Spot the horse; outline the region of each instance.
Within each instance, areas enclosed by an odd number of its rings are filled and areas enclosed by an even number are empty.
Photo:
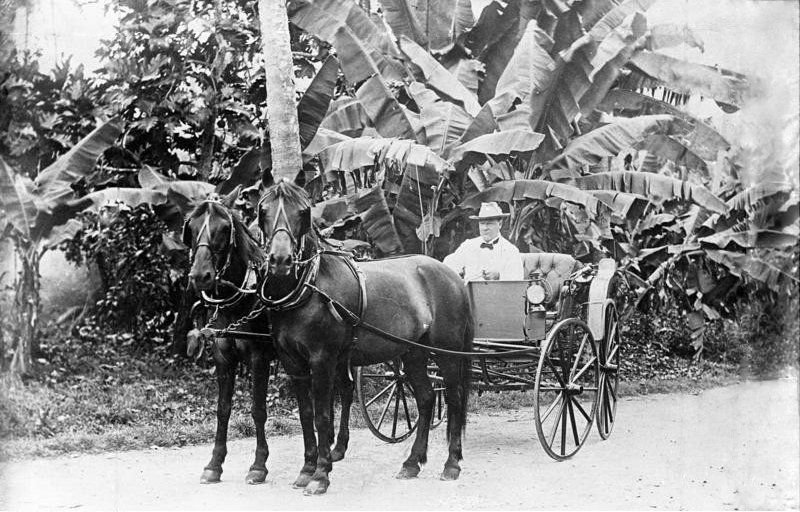
[[[400,358],[414,392],[419,414],[416,437],[409,456],[403,463],[397,478],[415,478],[427,460],[428,437],[434,404],[434,394],[427,370],[429,349],[471,351],[474,328],[472,313],[466,290],[460,277],[440,262],[426,256],[414,255],[355,263],[346,253],[321,250],[319,233],[312,227],[310,198],[303,189],[284,179],[268,188],[259,200],[257,221],[267,242],[264,277],[258,287],[260,299],[270,312],[273,337],[279,357],[295,388],[303,431],[305,461],[295,484],[306,485],[305,494],[324,494],[329,487],[332,464],[330,447],[332,386],[337,365],[343,361],[359,366]],[[449,454],[441,474],[442,480],[456,480],[461,472],[462,449],[461,436],[465,427],[470,373],[468,358],[456,358],[434,354],[446,387]],[[375,335],[366,325],[383,330],[388,336]],[[412,341],[417,346],[398,342],[398,338]]]
[[[255,315],[260,302],[255,295],[245,293],[249,272],[260,272],[264,256],[260,244],[234,210],[233,205],[239,193],[239,187],[223,198],[203,201],[187,217],[183,230],[183,241],[193,254],[188,282],[215,311],[208,327],[221,330],[248,316],[255,316],[241,323],[235,330],[265,334],[270,332],[268,316],[264,313]],[[212,347],[218,382],[217,428],[212,456],[201,477],[203,483],[219,483],[227,451],[227,432],[237,365],[249,363],[253,382],[251,414],[256,428],[256,444],[255,459],[244,480],[249,484],[263,483],[267,475],[266,463],[269,453],[265,432],[267,414],[266,405],[270,364],[276,358],[273,343],[228,337],[215,337]],[[334,452],[337,461],[343,459],[349,442],[349,411],[352,401],[353,385],[340,378],[340,391],[343,407],[339,434]],[[223,297],[213,294],[221,282],[234,292]],[[189,356],[193,356],[196,348],[190,345],[187,349]]]
[[[258,305],[258,298],[227,287],[227,296],[216,295],[221,280],[245,286],[250,272],[259,268],[264,258],[260,245],[231,207],[239,194],[238,188],[220,200],[212,199],[203,201],[188,215],[183,228],[183,243],[191,249],[192,256],[189,283],[201,296],[206,304],[215,307],[208,327],[223,329],[252,312]],[[203,483],[219,483],[227,453],[227,434],[232,405],[236,368],[239,363],[250,364],[253,385],[251,414],[256,428],[256,445],[255,458],[244,480],[249,484],[263,483],[267,475],[266,463],[269,453],[265,432],[267,414],[266,403],[270,364],[275,357],[274,348],[271,343],[261,343],[229,337],[215,337],[212,346],[212,354],[216,369],[218,387],[217,424],[213,451],[210,461],[205,467],[201,477]],[[269,333],[269,324],[266,315],[259,315],[245,323],[240,329],[254,332]],[[195,348],[190,344],[187,350],[192,357]]]

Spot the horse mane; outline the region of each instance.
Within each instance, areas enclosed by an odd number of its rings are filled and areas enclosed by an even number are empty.
[[[253,235],[241,218],[238,212],[229,208],[218,202],[212,201],[204,201],[196,207],[187,217],[187,221],[194,219],[206,213],[226,218],[228,213],[233,222],[234,240],[242,261],[251,263],[260,267],[264,260],[264,253],[259,242]]]
[[[267,189],[259,202],[264,202],[273,200],[282,197],[287,205],[293,206],[302,211],[311,208],[312,204],[308,193],[301,187],[287,180],[281,180]]]

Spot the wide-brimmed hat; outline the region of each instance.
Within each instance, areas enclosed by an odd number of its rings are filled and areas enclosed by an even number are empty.
[[[468,217],[473,220],[493,220],[502,219],[509,216],[509,213],[503,213],[497,202],[485,202],[481,204],[479,212],[477,216],[475,215]]]

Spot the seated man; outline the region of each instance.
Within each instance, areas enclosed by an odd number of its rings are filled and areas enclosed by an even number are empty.
[[[470,216],[470,219],[478,220],[480,236],[464,241],[454,253],[444,258],[443,262],[462,276],[465,282],[480,280],[522,280],[524,275],[523,264],[519,251],[514,245],[500,235],[500,228],[503,218],[508,217],[508,213],[503,213],[496,202],[482,203],[478,216]]]

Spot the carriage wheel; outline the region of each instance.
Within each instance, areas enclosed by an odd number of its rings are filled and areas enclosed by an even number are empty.
[[[599,407],[597,412],[598,432],[602,439],[608,439],[613,429],[616,417],[618,394],[620,351],[620,337],[618,321],[618,314],[614,304],[609,304],[606,311],[604,340],[599,344],[600,370],[600,376]]]
[[[538,366],[534,390],[534,408],[538,438],[546,453],[555,460],[565,460],[576,454],[587,438],[594,420],[598,403],[599,377],[599,363],[596,344],[586,323],[576,318],[568,318],[552,327],[543,345]]]
[[[356,384],[360,409],[368,427],[376,437],[386,442],[397,443],[407,439],[416,429],[419,415],[413,390],[403,370],[402,362],[398,361],[357,368]],[[431,427],[436,427],[441,423],[445,415],[444,386],[436,366],[429,366],[428,370],[433,384],[435,393],[434,410]]]

